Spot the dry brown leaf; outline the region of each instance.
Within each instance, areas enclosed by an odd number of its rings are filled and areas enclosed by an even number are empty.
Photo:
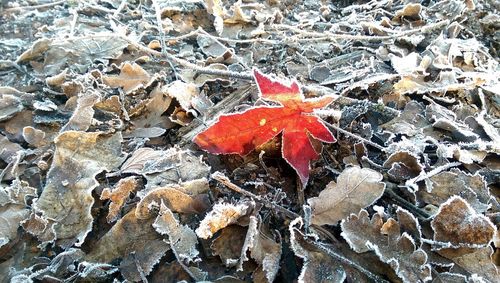
[[[14,204],[8,204],[0,207],[0,248],[5,245],[9,243],[9,241],[17,237],[17,233],[18,227],[21,225],[21,221],[25,220],[29,215],[29,210],[24,205]]]
[[[140,267],[145,275],[148,275],[154,267],[170,248],[168,244],[163,239],[155,230],[152,225],[155,218],[143,219],[137,219],[133,210],[122,218],[94,245],[92,249],[85,258],[86,261],[93,262],[110,263],[115,260],[122,259],[120,265],[120,270],[125,279],[135,282],[142,280],[138,267]]]
[[[172,212],[162,201],[160,205],[160,211],[158,216],[153,224],[153,226],[157,232],[163,235],[167,235],[171,249],[173,250],[175,255],[178,260],[183,262],[188,261],[186,263],[193,262],[197,259],[199,252],[196,246],[199,243],[195,232],[185,225],[181,225]]]
[[[35,147],[40,147],[45,145],[46,143],[45,139],[46,133],[42,130],[40,130],[30,126],[28,126],[23,128],[23,137],[26,142]]]
[[[35,41],[31,47],[18,57],[16,63],[24,63],[29,62],[36,66],[36,71],[47,76],[52,76],[57,74],[67,67],[72,70],[82,73],[85,72],[92,63],[97,60],[106,62],[112,58],[117,58],[128,44],[126,40],[111,34],[105,35],[100,35],[96,36],[74,37],[65,39],[61,37],[54,39],[43,38]],[[39,58],[42,58],[41,63],[33,62]]]
[[[164,204],[169,209],[175,212],[184,213],[201,213],[208,209],[209,205],[208,195],[203,194],[192,196],[185,193],[173,186],[167,187],[160,187],[149,190],[146,193],[141,199],[136,208],[136,216],[140,219],[150,217],[150,212],[153,207],[160,208],[160,204]]]
[[[40,197],[36,202],[34,206],[37,212],[41,212],[44,218],[50,220],[61,246],[81,245],[92,226],[93,219],[90,213],[94,200],[92,196],[93,189],[99,184],[94,177],[103,170],[110,171],[117,168],[123,160],[121,156],[121,144],[122,138],[119,132],[112,135],[104,135],[100,133],[91,133],[72,131],[68,131],[59,135],[55,140],[56,148],[50,170],[47,175],[47,181]]]
[[[60,132],[71,130],[78,131],[87,131],[91,125],[94,114],[93,106],[100,100],[100,96],[96,93],[86,93],[79,97],[78,96],[77,106],[69,120],[66,125],[64,125]]]
[[[245,241],[246,236],[247,228],[237,225],[229,225],[222,230],[218,237],[213,240],[210,247],[212,250],[214,255],[218,255],[224,264],[228,267],[232,267],[237,265],[240,259],[241,253],[242,248]]]
[[[399,151],[390,155],[387,160],[383,163],[384,168],[390,168],[387,173],[396,181],[401,182],[415,177],[419,175],[422,171],[424,167],[419,161],[419,157],[414,154],[414,153],[406,151]]]
[[[104,83],[111,87],[122,87],[124,91],[128,94],[136,90],[140,87],[145,87],[150,83],[151,77],[141,66],[135,63],[130,64],[129,62],[124,62],[120,67],[121,71],[119,76],[103,76]]]
[[[276,242],[265,235],[258,229],[259,222],[261,222],[256,216],[250,216],[249,225],[243,246],[241,250],[240,260],[238,270],[243,270],[243,263],[248,260],[247,255],[247,251],[250,251],[251,258],[255,260],[259,265],[254,273],[254,277],[264,278],[268,282],[273,282],[280,268],[281,250],[281,244]]]
[[[107,217],[108,223],[113,222],[117,220],[119,216],[120,210],[123,206],[129,197],[131,193],[137,189],[138,183],[136,177],[131,176],[126,178],[120,179],[118,183],[116,184],[114,189],[106,188],[102,191],[100,198],[102,200],[108,199],[112,201],[109,205],[109,211]]]
[[[482,246],[487,245],[492,241],[496,228],[487,217],[477,213],[464,199],[458,196],[454,196],[441,205],[437,214],[431,222],[431,226],[434,231],[434,241],[449,243],[454,247],[469,246]]]
[[[490,246],[485,247],[474,250],[472,253],[469,253],[452,258],[455,263],[464,269],[472,274],[476,274],[481,277],[490,281],[491,282],[497,282],[500,277],[500,272],[498,268],[492,260],[493,250]]]
[[[215,204],[212,209],[205,217],[200,223],[198,228],[195,231],[199,238],[207,239],[211,237],[218,231],[228,226],[228,225],[236,223],[239,218],[248,214],[251,210],[254,205],[250,202],[241,202],[236,204],[220,203]]]
[[[0,121],[8,120],[16,114],[20,112],[24,109],[24,107],[20,98],[16,96],[8,94],[1,94],[0,92]]]
[[[342,283],[346,278],[346,273],[342,266],[330,256],[313,246],[305,240],[305,235],[295,226],[302,225],[302,218],[298,218],[289,223],[290,241],[292,249],[296,255],[305,261],[298,279],[298,283],[317,282],[323,282]]]
[[[356,166],[345,169],[339,176],[336,183],[332,181],[326,187],[317,197],[308,199],[308,203],[312,209],[312,223],[319,225],[335,225],[341,220],[353,213],[358,213],[361,209],[371,205],[382,196],[385,189],[385,183],[381,182],[383,176],[379,173],[373,170]]]
[[[370,251],[374,251],[382,262],[388,263],[395,271],[398,276],[405,282],[423,282],[431,280],[431,268],[427,261],[427,254],[418,246],[410,234],[401,231],[401,225],[395,220],[390,218],[384,223],[381,213],[375,213],[370,221],[368,212],[364,209],[357,215],[353,214],[341,223],[342,232],[342,236],[353,250],[359,253]],[[419,227],[417,220],[413,218],[415,222],[414,227]],[[411,218],[405,217],[405,223]]]
[[[491,196],[485,182],[483,177],[478,174],[472,175],[467,174],[458,169],[452,169],[449,171],[440,173],[430,177],[426,183],[426,189],[422,189],[416,192],[416,196],[420,201],[437,206],[439,206],[445,202],[451,197],[455,195],[459,195],[471,205],[476,211],[481,213],[486,211],[489,207],[488,204]]]

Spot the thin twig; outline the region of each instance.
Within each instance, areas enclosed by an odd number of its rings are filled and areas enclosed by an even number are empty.
[[[414,29],[393,34],[392,35],[382,36],[373,35],[369,36],[363,35],[341,34],[336,34],[328,32],[317,32],[305,31],[299,28],[293,26],[282,24],[273,25],[274,28],[279,29],[284,29],[292,31],[300,35],[307,37],[320,38],[322,39],[326,37],[330,40],[344,39],[349,40],[376,41],[387,40],[394,39],[419,33],[423,33],[428,32],[435,29],[440,28],[449,24],[449,20],[444,20],[439,22],[432,24],[422,28]]]
[[[13,12],[25,10],[33,10],[47,8],[59,5],[59,4],[63,4],[68,1],[64,0],[60,0],[62,1],[57,1],[55,2],[38,5],[28,6],[24,6],[9,8],[2,10],[5,12]]]
[[[322,122],[329,127],[338,131],[346,135],[361,141],[374,147],[382,151],[386,150],[385,149],[385,147],[381,146],[380,145],[373,142],[357,135],[349,132],[339,127],[324,121]]]
[[[298,214],[285,208],[281,206],[271,202],[259,196],[245,190],[231,182],[228,177],[221,173],[217,171],[212,174],[211,177],[224,185],[228,188],[236,192],[249,197],[264,204],[266,207],[274,209],[281,212],[285,215],[291,219],[294,219],[300,216]]]
[[[434,169],[427,173],[426,174],[424,170],[416,177],[405,182],[405,186],[413,188],[415,184],[421,181],[431,177],[439,173],[449,169],[455,167],[462,165],[462,163],[460,162],[451,162],[438,167]]]

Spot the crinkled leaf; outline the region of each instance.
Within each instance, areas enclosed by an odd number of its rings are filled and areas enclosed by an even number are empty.
[[[195,261],[199,253],[196,247],[198,240],[195,232],[185,225],[181,225],[170,209],[162,203],[160,205],[160,211],[158,216],[153,224],[153,226],[157,232],[163,235],[167,235],[171,249],[173,250],[178,260],[190,262]]]
[[[236,223],[239,218],[248,214],[252,207],[252,203],[246,202],[242,202],[237,204],[219,203],[215,204],[212,209],[205,217],[200,223],[199,226],[195,231],[199,238],[207,239],[211,237],[218,231],[228,226],[228,225]]]
[[[367,211],[363,209],[356,215],[353,214],[348,218],[341,222],[342,236],[353,250],[359,253],[370,251],[374,251],[382,262],[388,263],[396,272],[397,275],[405,282],[425,282],[431,280],[431,268],[427,261],[427,255],[420,247],[415,244],[415,241],[410,234],[401,231],[401,225],[395,220],[390,218],[384,223],[381,213],[377,213],[370,219]],[[418,223],[414,223],[413,227],[419,227]],[[405,220],[411,219],[405,216]],[[417,218],[413,218],[415,222]]]

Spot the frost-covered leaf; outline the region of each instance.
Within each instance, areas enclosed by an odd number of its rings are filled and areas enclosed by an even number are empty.
[[[0,91],[0,121],[3,121],[8,119],[12,117],[16,114],[20,112],[24,109],[24,107],[20,98],[16,96],[8,94],[2,94]]]
[[[281,244],[276,242],[272,239],[262,233],[258,228],[259,222],[260,222],[258,218],[254,216],[250,216],[249,224],[246,236],[241,251],[240,261],[238,269],[243,270],[243,262],[248,260],[247,255],[247,251],[249,251],[251,258],[255,260],[259,265],[254,274],[254,278],[261,278],[269,282],[273,282],[279,270],[281,255]]]
[[[181,225],[170,209],[162,203],[160,205],[160,211],[158,216],[153,224],[153,226],[157,232],[163,235],[167,235],[170,246],[179,261],[194,262],[199,253],[196,247],[198,240],[195,232],[185,225]]]
[[[415,193],[419,201],[439,206],[445,202],[451,197],[455,195],[460,195],[465,200],[478,212],[483,212],[487,210],[489,201],[491,196],[484,180],[483,177],[477,174],[473,175],[469,175],[458,169],[453,169],[447,172],[442,172],[431,177],[430,177],[428,182],[426,182],[426,189],[421,189]]]
[[[254,205],[250,202],[242,202],[235,204],[231,204],[222,202],[214,205],[212,209],[205,217],[200,223],[198,228],[195,231],[199,238],[207,239],[213,236],[217,231],[237,222],[239,218],[246,215],[250,212]]]
[[[62,132],[70,130],[79,131],[87,131],[91,125],[94,114],[93,106],[100,100],[100,96],[95,93],[86,93],[79,97],[77,101],[77,105],[74,111],[67,124],[63,126],[61,130]]]
[[[453,247],[468,246],[483,246],[488,244],[492,241],[496,228],[488,218],[476,212],[466,200],[458,196],[454,196],[441,205],[437,214],[432,221],[431,225],[434,232],[434,240],[439,242],[450,243]]]
[[[212,250],[214,255],[218,255],[224,264],[229,267],[237,266],[241,256],[241,252],[246,236],[247,228],[237,225],[230,225],[222,229],[221,233],[212,242],[210,247]]]
[[[312,223],[319,225],[324,225],[326,224],[335,225],[341,220],[353,213],[357,213],[362,209],[369,206],[381,197],[385,189],[385,183],[381,182],[383,178],[381,174],[373,170],[365,168],[356,167],[345,168],[345,170],[338,176],[337,183],[331,181],[324,190],[320,192],[319,196],[308,199],[308,202],[312,209]]]
[[[500,271],[494,262],[492,257],[494,252],[490,246],[476,249],[471,252],[451,258],[455,263],[470,273],[478,276],[488,280],[491,282],[497,282],[500,277]]]
[[[128,280],[136,282],[141,280],[140,272],[138,270],[138,266],[146,276],[151,272],[154,267],[170,248],[168,244],[164,242],[162,236],[157,233],[153,227],[154,218],[144,219],[137,219],[133,210],[122,218],[96,243],[91,251],[86,255],[85,260],[91,262],[110,263],[121,258],[120,270],[124,277]]]
[[[126,94],[131,93],[136,90],[140,87],[146,87],[150,83],[151,77],[139,64],[126,62],[120,66],[120,75],[116,76],[103,76],[103,80],[108,86],[113,87],[122,87]]]
[[[409,233],[401,231],[401,226],[396,220],[389,218],[385,223],[381,214],[376,212],[370,220],[367,210],[361,210],[358,215],[352,214],[348,219],[341,221],[342,236],[353,250],[359,253],[370,251],[374,251],[382,262],[388,263],[395,271],[398,276],[405,282],[425,282],[431,280],[431,268],[427,261],[427,254],[420,247],[416,245],[415,240]],[[414,217],[414,227],[419,227],[418,223]],[[411,218],[405,217],[405,221]]]
[[[36,211],[41,212],[44,218],[51,220],[59,243],[64,246],[69,246],[73,244],[81,245],[87,234],[91,230],[93,218],[90,213],[94,200],[92,196],[93,189],[98,185],[95,176],[104,170],[111,171],[119,166],[123,160],[121,156],[121,144],[122,138],[119,132],[112,135],[106,135],[99,133],[91,133],[72,131],[68,131],[59,135],[55,140],[56,149],[51,167],[47,175],[47,181],[40,197],[35,204]]]
[[[118,219],[120,210],[123,206],[129,197],[129,195],[137,189],[138,183],[136,177],[132,176],[126,178],[120,179],[113,189],[107,188],[104,189],[101,194],[100,199],[103,200],[109,199],[111,202],[109,205],[109,211],[107,217],[107,222],[112,222]]]
[[[47,76],[52,76],[57,74],[67,67],[81,73],[85,72],[92,63],[96,60],[100,60],[106,62],[110,59],[118,57],[129,43],[126,40],[116,36],[108,34],[105,34],[93,36],[76,38],[69,38],[65,39],[62,37],[55,39],[42,38],[34,42],[32,46],[17,58],[18,63],[38,61],[41,57],[43,62],[37,65],[37,71]]]
[[[329,95],[318,99],[306,99],[302,93],[297,81],[286,82],[271,76],[266,76],[254,68],[254,76],[260,91],[260,98],[281,104],[278,106],[257,106],[240,113],[222,115],[207,129],[196,136],[193,140],[197,145],[211,153],[218,154],[233,154],[246,155],[259,146],[267,142],[281,133],[283,137],[282,144],[282,156],[297,172],[303,184],[306,184],[309,177],[310,162],[319,157],[319,152],[313,147],[312,140],[327,142],[331,143],[336,141],[331,132],[312,111],[316,109],[323,108],[335,99]]]
[[[160,204],[162,204],[170,210],[181,213],[201,213],[207,210],[210,205],[207,194],[190,195],[187,193],[183,192],[182,187],[177,187],[171,186],[169,187],[160,187],[149,190],[147,192],[141,199],[136,208],[136,216],[141,219],[149,217],[151,208],[153,207],[160,208]]]
[[[29,210],[24,205],[12,204],[8,204],[0,207],[0,248],[5,245],[11,240],[17,238],[17,231],[23,220],[29,216]]]
[[[292,249],[296,255],[305,261],[298,279],[298,282],[302,283],[313,282],[343,282],[346,278],[346,273],[340,264],[331,257],[310,244],[305,240],[305,236],[296,226],[302,223],[301,218],[297,218],[289,224],[290,241]]]

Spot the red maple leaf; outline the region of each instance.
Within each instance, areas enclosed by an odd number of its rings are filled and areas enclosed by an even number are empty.
[[[257,106],[240,113],[222,115],[207,129],[196,136],[193,141],[202,149],[215,154],[233,154],[246,155],[257,147],[264,144],[282,132],[282,156],[297,172],[303,184],[308,182],[310,161],[318,158],[319,154],[313,146],[310,138],[331,143],[337,141],[330,131],[317,116],[313,114],[314,109],[325,107],[333,101],[334,97],[326,96],[316,99],[305,99],[296,80],[288,83],[264,74],[254,68],[254,76],[260,91],[260,98],[279,103],[279,106]]]

